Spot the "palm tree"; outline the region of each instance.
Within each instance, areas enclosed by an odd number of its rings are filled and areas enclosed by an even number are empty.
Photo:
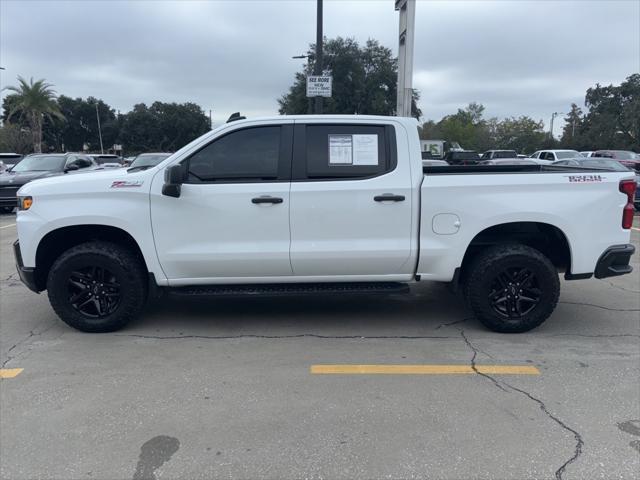
[[[55,92],[51,87],[54,85],[48,83],[43,79],[34,82],[32,77],[28,83],[23,77],[18,76],[19,85],[6,87],[6,89],[15,92],[11,110],[8,112],[7,121],[19,113],[21,117],[25,117],[30,127],[33,141],[33,148],[36,153],[41,153],[42,149],[42,133],[43,119],[46,117],[50,119],[56,118],[65,119],[57,104]]]

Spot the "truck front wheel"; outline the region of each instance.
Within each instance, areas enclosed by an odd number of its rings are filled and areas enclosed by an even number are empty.
[[[470,306],[475,315],[485,326],[494,331],[504,333],[517,333],[529,331],[543,323],[552,313],[558,302],[560,286],[557,270],[547,257],[537,250],[521,244],[507,244],[489,247],[474,259],[465,275],[464,291]]]
[[[53,264],[48,274],[47,283],[48,296],[53,309],[64,322],[77,329],[86,332],[108,332],[120,329],[141,312],[146,300],[147,288],[145,269],[136,255],[125,247],[113,243],[98,241],[93,241],[78,245],[64,252]]]

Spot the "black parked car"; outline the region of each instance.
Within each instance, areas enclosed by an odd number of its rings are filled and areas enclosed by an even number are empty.
[[[477,164],[480,158],[479,154],[474,151],[448,151],[443,160],[447,161],[451,165],[473,165]]]
[[[11,168],[0,175],[0,212],[11,213],[17,204],[16,194],[20,187],[32,180],[75,172],[91,170],[97,167],[97,163],[86,154],[33,154],[25,157]]]

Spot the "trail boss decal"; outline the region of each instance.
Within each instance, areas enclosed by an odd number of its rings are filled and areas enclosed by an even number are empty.
[[[569,175],[567,176],[569,183],[585,183],[602,182],[607,178],[600,175]]]
[[[134,181],[119,180],[121,181],[113,181],[110,188],[133,188],[140,187],[143,185],[144,181],[140,180]]]

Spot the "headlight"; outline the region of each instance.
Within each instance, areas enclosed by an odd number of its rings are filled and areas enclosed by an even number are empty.
[[[33,202],[33,200],[31,196],[19,196],[18,199],[18,210],[27,210],[32,206]]]

